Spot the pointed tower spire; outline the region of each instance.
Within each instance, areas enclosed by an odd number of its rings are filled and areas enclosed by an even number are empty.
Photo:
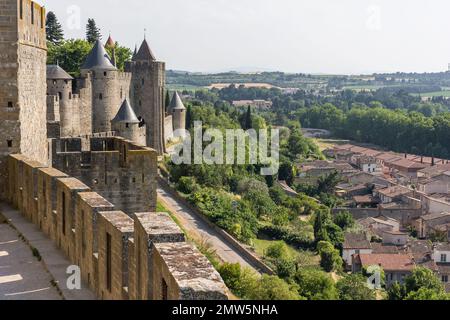
[[[141,60],[148,61],[148,60],[152,61],[156,61],[156,59],[145,37],[135,57],[135,60]]]
[[[129,123],[136,123],[136,124],[140,123],[136,115],[127,98],[123,101],[123,102],[118,112],[115,117],[111,120],[114,123],[120,122]]]
[[[170,109],[173,113],[174,110],[184,110],[186,109],[177,91],[175,91],[172,98],[170,105]]]
[[[111,48],[111,49],[116,47],[115,41],[112,38],[110,33],[107,41],[105,44],[106,49],[107,48]]]
[[[84,64],[81,68],[83,70],[99,69],[104,70],[117,70],[111,62],[111,60],[102,44],[100,40],[97,40],[93,48],[89,54]]]

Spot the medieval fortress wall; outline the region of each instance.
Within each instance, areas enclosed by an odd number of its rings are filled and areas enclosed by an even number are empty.
[[[82,278],[101,299],[227,299],[226,288],[217,272],[203,255],[193,246],[185,242],[184,234],[166,213],[144,212],[134,213],[129,215],[119,210],[109,201],[80,181],[58,170],[29,159],[22,155],[10,155],[8,161],[8,168],[10,175],[8,187],[8,200],[53,240],[66,254],[74,264],[80,266]]]
[[[45,10],[31,0],[0,0],[0,201],[7,201],[49,236],[74,264],[80,266],[83,281],[102,299],[227,299],[227,290],[220,276],[205,257],[194,247],[186,242],[184,234],[167,214],[155,213],[157,200],[157,158],[165,149],[164,125],[170,132],[174,123],[185,127],[185,109],[177,93],[174,94],[172,114],[166,114],[163,107],[165,63],[156,61],[146,40],[126,68],[127,72],[117,70],[107,55],[102,44],[98,40],[84,66],[79,79],[74,79],[57,65],[46,66]],[[166,118],[179,119],[169,123]]]
[[[0,0],[0,119],[1,123],[0,130],[0,179],[6,179],[6,156],[11,153],[21,153],[46,164],[47,158],[46,101],[46,56],[45,9],[30,0]],[[4,191],[4,184],[0,182],[0,198]]]

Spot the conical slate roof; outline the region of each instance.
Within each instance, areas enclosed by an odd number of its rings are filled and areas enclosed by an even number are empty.
[[[148,43],[146,39],[145,38],[140,47],[140,48],[134,58],[136,61],[143,60],[150,60],[155,61],[156,59],[152,52]]]
[[[107,53],[100,40],[97,40],[93,48],[89,54],[84,64],[81,69],[86,70],[98,69],[105,70],[116,70],[116,69],[111,62],[110,58]]]
[[[72,77],[64,70],[58,65],[47,65],[47,79],[50,80],[73,80],[73,77]]]
[[[140,122],[137,117],[128,100],[129,99],[125,99],[122,104],[118,112],[112,121],[113,122],[138,123],[140,123]]]
[[[172,111],[175,110],[184,110],[186,109],[177,91],[175,91],[175,92],[172,99],[170,104],[170,108]]]

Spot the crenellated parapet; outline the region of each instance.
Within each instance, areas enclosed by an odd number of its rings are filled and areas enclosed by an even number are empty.
[[[227,299],[227,289],[220,276],[205,257],[194,247],[186,241],[184,233],[166,213],[144,212],[127,214],[117,209],[112,202],[107,200],[84,183],[56,169],[47,167],[20,155],[10,155],[8,159],[9,176],[8,185],[8,199],[13,206],[20,209],[21,213],[45,232],[68,257],[73,264],[80,266],[83,282],[101,299],[113,300],[140,299],[158,300],[163,299]],[[130,152],[144,152],[136,148],[131,148]]]

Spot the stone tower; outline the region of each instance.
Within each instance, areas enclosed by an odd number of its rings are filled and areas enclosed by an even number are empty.
[[[86,77],[88,72],[91,74],[92,88],[92,130],[94,133],[99,132],[106,132],[111,131],[111,120],[117,113],[122,101],[120,94],[121,90],[120,88],[119,73],[112,63],[101,42],[97,40],[94,46],[81,69],[81,76]]]
[[[59,103],[60,125],[60,133],[62,137],[75,136],[79,134],[78,130],[74,130],[77,126],[74,124],[79,122],[79,110],[73,108],[72,82],[73,78],[58,65],[47,65],[47,95],[49,95],[57,97]]]
[[[170,113],[172,114],[173,118],[173,130],[175,131],[179,129],[185,129],[186,127],[186,109],[177,91],[176,93],[176,90],[171,101],[170,108]]]
[[[134,111],[129,103],[128,99],[125,99],[122,104],[116,116],[111,120],[112,128],[118,135],[135,143],[142,146],[146,146],[145,125],[142,121],[138,119]]]
[[[33,1],[27,0],[0,0],[0,197],[4,197],[4,189],[7,177],[6,162],[6,155],[13,153],[21,153],[34,160],[46,163],[48,159],[48,150],[46,120],[46,61],[47,57],[45,27],[45,9]]]
[[[150,48],[145,38],[138,51],[134,56],[132,61],[127,63],[125,70],[132,73],[131,90],[130,96],[137,115],[143,118],[146,124],[146,132],[147,146],[153,148],[160,154],[165,153],[164,132],[164,120],[165,116],[164,107],[165,64],[166,63],[157,61]]]

